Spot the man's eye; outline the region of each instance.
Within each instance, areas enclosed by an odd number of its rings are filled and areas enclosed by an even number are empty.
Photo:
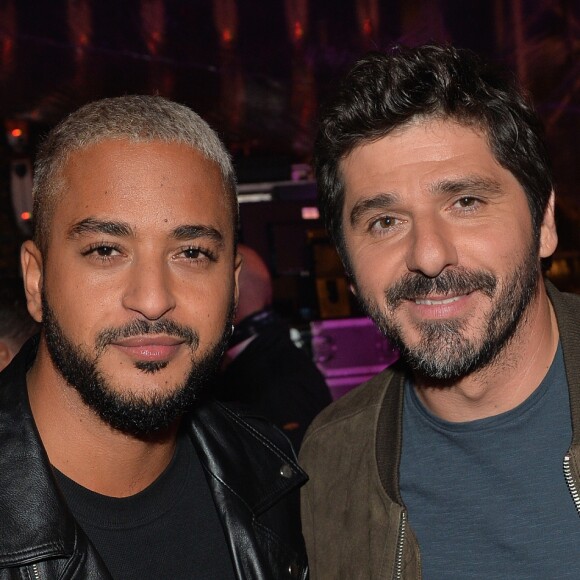
[[[198,248],[188,248],[183,251],[184,256],[189,259],[198,259],[203,256],[202,251]]]
[[[461,208],[470,208],[476,206],[476,205],[478,201],[476,198],[466,196],[461,198],[456,202]]]
[[[189,247],[182,249],[178,255],[188,260],[195,261],[216,261],[213,252],[208,249],[201,247]]]
[[[93,249],[93,253],[94,253],[101,257],[110,257],[116,250],[114,247],[110,246],[100,246],[98,247]]]
[[[400,222],[397,218],[390,216],[384,216],[375,220],[371,224],[371,230],[384,230],[389,229],[398,224]]]
[[[93,256],[99,258],[110,258],[119,253],[119,248],[112,245],[102,244],[96,244],[98,245],[93,245],[83,252],[83,256]]]

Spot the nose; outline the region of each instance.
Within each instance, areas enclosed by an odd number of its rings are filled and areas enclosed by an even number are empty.
[[[171,275],[165,263],[151,261],[146,263],[137,260],[129,271],[127,286],[123,298],[123,307],[138,313],[150,320],[158,320],[176,307],[175,297],[171,285]]]
[[[447,266],[457,265],[457,250],[453,234],[450,230],[451,226],[440,219],[432,218],[418,219],[413,222],[410,234],[410,243],[407,255],[407,267],[410,271],[419,273],[431,278],[438,276]]]

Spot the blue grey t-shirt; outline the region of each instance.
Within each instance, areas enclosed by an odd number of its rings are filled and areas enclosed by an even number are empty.
[[[568,391],[562,352],[559,347],[550,369],[541,384],[528,399],[514,409],[496,416],[468,422],[455,423],[442,420],[430,413],[422,404],[409,384],[405,388],[402,456],[400,474],[401,493],[409,514],[409,522],[419,542],[424,580],[462,579],[549,579],[580,578],[580,520],[564,477],[563,459],[570,445],[572,435]]]

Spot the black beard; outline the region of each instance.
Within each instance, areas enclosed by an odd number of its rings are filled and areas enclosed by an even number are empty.
[[[398,349],[402,359],[419,375],[442,386],[490,365],[502,350],[506,347],[520,325],[527,309],[537,291],[540,270],[536,243],[532,244],[521,262],[517,264],[499,292],[497,278],[488,272],[467,270],[459,267],[444,271],[436,278],[429,278],[421,274],[409,273],[391,287],[385,291],[386,312],[358,292],[362,306],[382,332]],[[402,327],[393,321],[392,315],[402,301],[426,297],[430,294],[464,294],[478,290],[493,300],[493,309],[485,325],[481,343],[465,338],[463,332],[467,324],[460,320],[426,321],[419,325],[422,337],[418,345],[411,347],[404,343]]]
[[[197,332],[167,319],[153,322],[138,320],[119,328],[107,329],[98,334],[94,359],[88,356],[76,345],[69,340],[60,326],[44,292],[42,296],[43,314],[43,331],[49,353],[55,366],[66,381],[78,391],[84,403],[97,413],[101,419],[115,429],[139,438],[145,438],[165,431],[184,413],[192,409],[198,402],[217,371],[231,334],[231,326],[234,313],[234,304],[232,300],[224,326],[224,330],[218,342],[198,361],[193,357],[199,341]],[[120,394],[113,389],[97,368],[98,359],[105,348],[113,339],[143,334],[155,334],[162,333],[181,338],[191,349],[191,368],[184,382],[174,388],[172,392],[162,395],[158,394],[146,399],[132,393]],[[163,362],[139,362],[134,365],[145,373],[156,373],[168,364]]]

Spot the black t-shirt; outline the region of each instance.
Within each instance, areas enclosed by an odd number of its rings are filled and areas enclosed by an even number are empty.
[[[233,568],[222,527],[201,465],[190,439],[185,435],[179,438],[175,454],[169,466],[154,483],[138,494],[125,498],[113,498],[92,492],[74,482],[55,469],[57,480],[75,517],[101,556],[115,580],[142,580],[163,578],[197,580],[234,579]]]

